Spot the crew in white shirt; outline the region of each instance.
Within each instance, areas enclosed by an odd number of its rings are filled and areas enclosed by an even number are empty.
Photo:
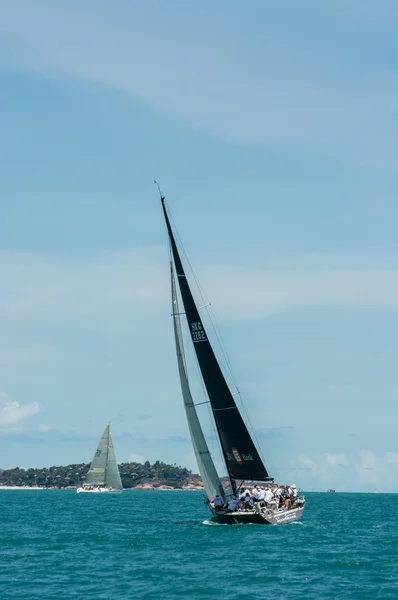
[[[262,491],[260,487],[261,486],[256,485],[253,489],[252,491],[252,495],[254,502],[258,502],[263,499],[262,495]]]
[[[253,488],[251,492],[252,497],[255,498],[256,498],[257,494],[259,490],[259,486],[256,484]]]
[[[277,504],[278,505],[279,505],[280,499],[281,493],[282,495],[282,490],[278,483],[273,491],[273,493],[275,500]]]
[[[264,499],[267,504],[273,501],[274,500],[274,496],[270,487],[269,485],[265,491],[265,494]]]
[[[257,501],[259,502],[264,500],[265,496],[265,492],[264,487],[260,487],[258,492],[257,495]]]

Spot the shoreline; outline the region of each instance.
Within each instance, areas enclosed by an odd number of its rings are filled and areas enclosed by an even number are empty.
[[[49,488],[38,487],[28,486],[18,486],[4,485],[0,485],[0,491],[3,490],[40,490],[51,489]]]
[[[123,488],[124,491],[130,491],[134,490],[141,491],[203,491],[204,493],[204,488],[198,487],[175,488],[167,486],[149,487],[137,487],[130,488]],[[50,490],[61,491],[76,490],[78,486],[74,487],[61,488],[47,487],[19,486],[3,485],[5,486],[0,485],[0,490],[8,490],[6,491],[18,490],[22,491],[29,490],[34,490],[39,491]]]

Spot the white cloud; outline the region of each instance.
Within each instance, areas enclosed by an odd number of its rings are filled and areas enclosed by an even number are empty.
[[[371,450],[364,450],[366,449],[359,451],[359,458],[360,460],[357,466],[359,470],[368,470],[370,471],[374,469],[376,465],[376,457],[373,451]]]
[[[356,462],[355,468],[359,484],[367,486],[368,489],[374,487],[380,490],[395,490],[398,485],[398,473],[397,464],[394,460],[395,453],[389,452],[383,455],[376,455],[372,450],[364,449],[358,453],[359,460]]]
[[[40,411],[40,406],[37,402],[21,405],[15,401],[11,401],[5,393],[0,393],[0,431],[13,431],[21,429],[24,423],[31,417],[39,413]]]
[[[305,38],[290,39],[288,28],[286,38],[278,39],[264,18],[265,30],[260,47],[249,35],[243,36],[233,12],[229,15],[217,10],[197,12],[178,10],[178,18],[161,10],[158,21],[151,10],[143,7],[111,9],[93,3],[61,5],[45,1],[32,3],[19,1],[3,8],[0,28],[5,40],[2,56],[6,63],[57,77],[65,75],[100,84],[127,94],[134,99],[191,123],[194,127],[205,128],[226,138],[240,140],[300,140],[332,148],[353,160],[369,161],[397,167],[397,134],[392,124],[395,113],[395,74],[375,72],[361,68],[355,72],[343,70],[349,64],[343,53],[340,57],[341,72],[335,71],[336,47],[333,38],[333,52],[323,51],[324,45],[305,48]],[[341,30],[339,52],[344,46]],[[351,44],[345,52],[350,56]],[[163,20],[171,19],[166,27]],[[332,19],[324,19],[331,26]],[[208,34],[203,37],[203,26]],[[209,29],[209,20],[215,25]]]
[[[291,462],[291,466],[298,471],[310,472],[315,474],[318,470],[318,467],[316,463],[313,459],[303,455],[299,455],[298,457]]]
[[[31,254],[0,252],[0,265],[2,276],[0,283],[0,322],[9,327],[13,324],[33,326],[39,324],[70,326],[73,322],[107,331],[130,331],[142,327],[145,318],[145,329],[160,322],[167,326],[164,314],[167,310],[169,294],[168,270],[165,266],[165,248],[147,247],[95,256],[67,259],[57,254]],[[222,263],[205,266],[206,275],[201,282],[210,297],[216,313],[224,320],[260,317],[280,311],[311,306],[368,308],[373,309],[398,308],[398,270],[393,264],[386,269],[382,260],[378,269],[374,263],[370,269],[361,264],[355,269],[349,256],[344,260],[351,265],[329,268],[330,256],[318,255],[315,267],[304,255],[301,259],[296,256],[275,259],[275,265],[268,268],[237,267]],[[45,357],[51,355],[53,349],[50,343],[41,341],[40,353],[34,346],[29,353],[39,360],[41,353]],[[19,353],[18,338],[14,338],[10,347],[3,350]]]
[[[287,309],[315,306],[338,307],[375,308],[398,308],[398,271],[394,268],[387,269],[365,268],[328,268],[326,260],[323,268],[307,268],[304,261],[303,266],[289,267],[289,259],[287,258],[285,267],[273,270],[232,267],[226,266],[214,268],[208,273],[204,282],[205,289],[211,291],[212,304],[217,307],[222,307],[223,318],[237,318],[260,317]],[[297,263],[297,259],[293,259],[292,264]],[[237,290],[241,290],[238,295]]]
[[[343,454],[339,454],[333,455],[325,453],[323,456],[329,466],[334,467],[347,467],[349,464],[347,457]]]
[[[113,314],[119,319],[124,315],[130,315],[138,305],[149,310],[152,304],[158,301],[162,287],[167,281],[167,271],[157,272],[160,266],[160,252],[158,248],[146,247],[135,250],[82,258],[70,259],[54,254],[30,254],[6,252],[0,252],[0,264],[2,271],[2,277],[0,283],[0,320],[25,319],[29,321],[42,319],[49,323],[70,317],[98,320],[106,315]]]
[[[344,454],[324,454],[311,457],[307,456],[300,456],[291,462],[291,468],[285,472],[284,479],[292,481],[297,479],[300,486],[309,490],[326,491],[330,486],[338,491],[356,491],[373,492],[375,488],[380,492],[384,491],[395,492],[398,486],[398,453],[390,452],[379,454],[369,449],[362,449],[357,453],[349,457]]]
[[[38,430],[41,432],[47,432],[51,430],[51,428],[47,425],[39,425]]]
[[[387,461],[389,464],[398,465],[398,453],[394,452],[388,452],[386,453],[387,459]]]
[[[131,453],[133,454],[129,454],[128,459],[129,462],[142,463],[146,462],[146,457],[142,455]]]

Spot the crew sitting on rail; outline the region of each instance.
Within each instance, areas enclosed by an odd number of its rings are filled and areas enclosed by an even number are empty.
[[[263,499],[264,501],[264,488],[260,487],[259,485],[255,485],[252,491],[252,497],[254,502],[261,502]]]
[[[273,490],[273,495],[276,502],[279,507],[280,504],[280,500],[282,492],[282,489],[280,485],[278,484],[277,483]]]
[[[257,498],[257,502],[263,502],[265,499],[265,490],[264,486],[261,486],[258,491],[256,497]]]
[[[264,493],[264,500],[267,505],[271,505],[270,504],[275,502],[273,493],[270,485],[268,485],[267,488]]]
[[[249,511],[253,510],[254,506],[253,498],[251,496],[249,491],[247,490],[245,493],[243,501],[241,505],[241,509],[245,511]]]
[[[240,504],[236,496],[232,496],[228,502],[228,510],[232,512],[235,512],[239,510]]]
[[[213,503],[216,511],[220,510],[225,507],[222,499],[219,495],[220,494],[216,494],[215,498],[213,499]]]
[[[291,499],[292,491],[291,489],[287,484],[282,491],[281,497],[283,502],[283,508],[285,509],[289,509],[291,503]]]
[[[256,484],[253,488],[251,492],[251,496],[252,496],[254,502],[257,502],[257,496],[260,490],[260,489],[259,485]]]

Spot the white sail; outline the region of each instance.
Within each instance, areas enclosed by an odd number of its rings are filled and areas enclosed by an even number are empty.
[[[202,430],[193,401],[189,385],[184,353],[180,318],[175,283],[173,267],[171,262],[171,282],[174,332],[179,373],[182,392],[188,425],[195,455],[198,467],[208,499],[212,501],[217,493],[225,500],[225,493],[215,467],[211,456]]]
[[[118,489],[122,489],[122,485],[117,463],[112,438],[110,432],[110,425],[108,424],[105,429],[97,448],[85,480],[85,484],[96,486],[106,486]]]
[[[123,489],[118,466],[115,453],[112,437],[109,432],[109,438],[108,457],[105,482],[106,486],[116,489]]]

